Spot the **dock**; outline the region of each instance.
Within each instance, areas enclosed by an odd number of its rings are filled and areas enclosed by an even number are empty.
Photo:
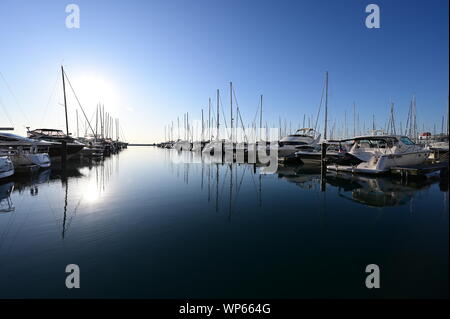
[[[448,170],[449,164],[448,162],[442,162],[438,163],[426,163],[418,165],[402,166],[391,167],[390,171],[392,174],[399,175],[406,178],[411,177],[422,177],[430,174],[439,172],[442,175],[448,174]]]

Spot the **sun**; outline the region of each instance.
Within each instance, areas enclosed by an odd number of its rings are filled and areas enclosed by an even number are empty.
[[[99,103],[105,106],[105,112],[109,113],[113,116],[115,116],[119,110],[118,100],[119,102],[119,92],[116,86],[112,82],[112,81],[105,76],[101,74],[93,72],[89,72],[74,76],[70,81],[77,96],[81,104],[85,110],[90,112],[94,111],[98,103]],[[73,96],[73,101],[76,101]],[[65,90],[70,93],[68,89]]]

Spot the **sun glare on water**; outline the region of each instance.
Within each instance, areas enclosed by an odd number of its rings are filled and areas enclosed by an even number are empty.
[[[100,190],[98,186],[95,182],[91,182],[84,188],[83,195],[84,200],[88,202],[89,203],[94,203],[100,200]]]

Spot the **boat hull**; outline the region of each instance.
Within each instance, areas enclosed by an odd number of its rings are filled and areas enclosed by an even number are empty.
[[[26,154],[16,154],[11,156],[12,161],[15,167],[17,168],[30,166],[35,165],[39,166],[41,168],[46,168],[50,167],[51,163],[49,155],[45,153],[34,153],[36,154],[28,153],[30,154],[24,153]]]
[[[52,144],[49,148],[49,152],[48,154],[53,161],[61,160],[62,154],[62,145],[60,144]],[[76,144],[68,143],[67,146],[67,159],[73,157],[79,153],[84,147],[84,145],[80,144]]]
[[[11,160],[7,157],[0,157],[0,179],[3,179],[9,177],[13,175],[15,171],[14,170],[14,166]]]
[[[428,157],[431,151],[425,150],[416,152],[396,154],[386,154],[379,156],[375,156],[367,162],[363,162],[357,165],[330,165],[326,167],[330,170],[349,172],[353,173],[372,174],[382,174],[390,171],[391,167],[401,166],[418,165],[422,164]]]

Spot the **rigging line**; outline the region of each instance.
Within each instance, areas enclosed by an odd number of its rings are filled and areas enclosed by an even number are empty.
[[[325,84],[323,87],[323,88],[320,102],[317,115],[315,124],[314,129],[315,130],[316,130],[318,122],[319,116],[320,116],[321,106],[322,106],[325,88]]]
[[[219,95],[219,100],[223,116],[224,120],[224,122],[226,130],[226,135],[228,135],[228,128],[226,118],[224,111],[224,109],[221,99],[221,98]]]
[[[70,87],[71,88],[74,95],[80,107],[85,118],[88,122],[89,126],[90,127],[93,134],[96,138],[95,132],[92,127],[84,111],[83,107],[82,107],[80,102],[75,92],[67,75],[65,71],[63,71],[66,78]]]
[[[255,114],[255,116],[252,122],[252,127],[256,122],[256,120],[258,116],[260,107],[259,106],[258,104],[257,110]]]
[[[222,195],[224,192],[224,188],[227,176],[228,176],[228,169],[225,170],[225,175],[223,179],[221,193]],[[221,201],[223,198],[220,198]]]
[[[59,70],[56,76],[52,91],[51,90],[51,95],[50,95],[46,105],[44,109],[44,110],[40,123],[39,123],[42,128],[42,123],[47,113],[49,105],[50,105],[51,100],[53,97],[56,91],[56,89],[59,77]]]
[[[251,176],[254,187],[255,187],[256,197],[259,198],[258,191],[256,184],[256,183],[253,176],[255,174],[250,174],[250,176]]]
[[[243,172],[241,176],[240,182],[237,188],[237,189],[234,200],[233,207],[235,208],[237,204],[237,200],[242,184],[244,175],[245,175],[247,168],[247,164],[245,167],[244,165],[244,169]]]
[[[14,127],[13,121],[12,121],[10,116],[6,108],[1,99],[0,97],[0,105],[6,116],[12,127]]]
[[[11,95],[12,95],[19,109],[19,110],[22,114],[27,122],[30,123],[29,119],[28,118],[25,113],[24,113],[17,97],[12,90],[9,84],[6,80],[6,79],[1,71],[0,70],[0,75],[2,78]]]
[[[240,111],[238,108],[238,115],[240,119],[244,135],[244,141],[247,142],[248,142],[248,140],[247,133],[246,133],[244,124],[242,118],[241,113],[240,115]]]
[[[122,134],[123,141],[127,141],[127,140],[123,131],[122,127],[120,127],[120,130]]]
[[[247,135],[245,131],[245,128],[240,111],[234,87],[232,88],[233,92],[234,98],[237,108],[238,118],[240,118],[241,123],[244,135],[245,140],[247,141]],[[237,125],[236,126],[237,128]]]

